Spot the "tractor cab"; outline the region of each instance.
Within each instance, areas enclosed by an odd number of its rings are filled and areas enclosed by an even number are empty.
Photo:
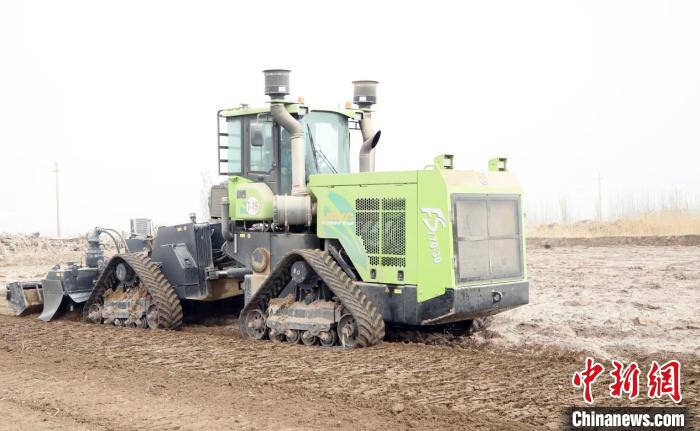
[[[244,105],[238,108],[219,111],[219,175],[243,177],[251,181],[264,183],[268,185],[275,195],[289,195],[292,190],[292,154],[290,134],[273,120],[268,108],[252,109]],[[305,133],[305,161],[306,183],[310,175],[319,174],[350,173],[350,130],[359,128],[355,117],[361,115],[352,110],[312,110],[302,104],[288,104],[287,109],[302,126]]]

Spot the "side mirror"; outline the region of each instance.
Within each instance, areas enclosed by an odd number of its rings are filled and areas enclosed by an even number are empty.
[[[263,123],[250,123],[250,140],[251,146],[256,147],[264,147],[264,127]]]

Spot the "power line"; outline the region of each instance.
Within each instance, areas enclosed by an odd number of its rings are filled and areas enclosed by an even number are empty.
[[[56,227],[57,237],[61,237],[60,224],[60,214],[59,191],[59,173],[58,164],[59,163],[55,162],[55,166],[53,172],[55,175],[55,187],[56,209]]]
[[[597,215],[597,219],[598,221],[602,221],[603,217],[602,194],[602,182],[603,178],[601,176],[599,171],[597,178],[596,177],[598,188],[598,194]]]

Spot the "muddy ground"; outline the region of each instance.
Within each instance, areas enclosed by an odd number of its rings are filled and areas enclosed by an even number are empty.
[[[651,354],[662,352],[685,354],[697,354],[700,348],[700,246],[603,246],[599,247],[573,246],[575,247],[532,248],[528,253],[528,269],[531,282],[530,304],[497,316],[491,329],[495,332],[497,344],[507,347],[530,348],[534,350],[559,350],[590,353],[603,358],[619,357],[630,358],[638,353]]]
[[[680,358],[683,364],[683,402],[698,414],[700,323],[700,246],[575,245],[546,247],[534,242],[528,254],[532,304],[497,316],[488,329],[470,337],[424,337],[426,343],[385,342],[366,350],[321,349],[241,340],[234,318],[219,319],[215,327],[196,322],[177,332],[153,331],[86,325],[66,318],[46,324],[31,317],[0,316],[0,430],[9,429],[279,429],[559,429],[562,408],[582,404],[580,392],[570,385],[571,374],[581,368],[584,355],[592,354],[610,368],[605,358],[637,359],[645,372],[651,359]],[[0,266],[0,284],[22,276],[26,279],[41,275],[52,265]],[[595,406],[617,404],[607,396],[607,378],[594,386]],[[651,402],[642,394],[632,405],[672,404],[667,400]]]

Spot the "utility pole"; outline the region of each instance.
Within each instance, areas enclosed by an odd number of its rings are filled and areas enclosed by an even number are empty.
[[[602,196],[602,182],[603,178],[601,176],[599,171],[597,178],[596,177],[598,188],[598,198],[597,215],[597,219],[599,222],[602,221],[603,217]]]
[[[61,237],[60,224],[60,215],[59,192],[59,179],[58,175],[59,173],[58,164],[59,163],[55,162],[55,167],[53,171],[55,175],[55,187],[56,209],[56,225],[57,237]]]

